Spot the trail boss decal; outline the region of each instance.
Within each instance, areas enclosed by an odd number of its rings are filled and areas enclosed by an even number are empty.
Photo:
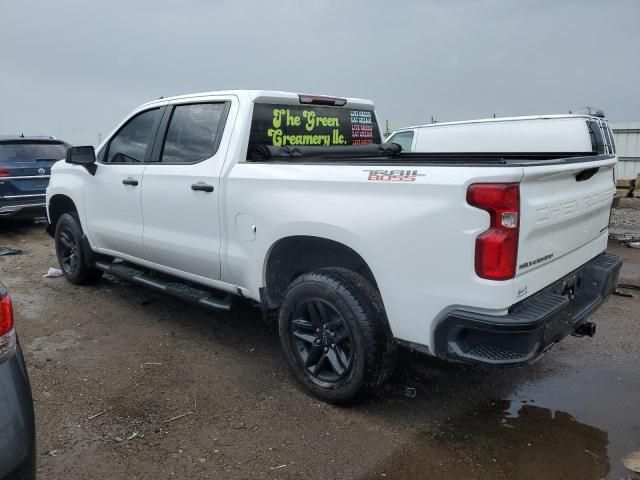
[[[368,173],[368,181],[395,182],[411,182],[416,181],[417,177],[426,175],[416,170],[362,170]]]

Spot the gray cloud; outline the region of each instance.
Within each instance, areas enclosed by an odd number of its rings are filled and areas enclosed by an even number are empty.
[[[640,121],[640,97],[637,86],[640,75],[637,47],[640,42],[640,4],[637,0],[593,1],[528,0],[442,1],[399,0],[395,2],[327,0],[219,1],[192,0],[183,2],[116,0],[99,4],[82,0],[36,1],[0,0],[0,132],[50,133],[75,143],[95,143],[99,132],[104,136],[128,111],[149,99],[188,92],[235,88],[267,88],[373,98],[381,118],[390,118],[394,127],[427,122],[431,116],[443,121],[491,116],[564,112],[591,104],[604,109],[611,121]]]

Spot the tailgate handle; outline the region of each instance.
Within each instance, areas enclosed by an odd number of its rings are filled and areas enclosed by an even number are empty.
[[[581,181],[585,181],[589,179],[595,175],[598,171],[600,167],[594,167],[596,168],[592,168],[584,170],[583,170],[576,174],[576,181],[581,182]]]

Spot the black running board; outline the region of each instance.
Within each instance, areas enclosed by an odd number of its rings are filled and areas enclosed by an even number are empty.
[[[151,278],[145,270],[139,269],[123,263],[110,263],[99,261],[95,263],[95,267],[105,272],[136,284],[151,288],[194,304],[219,311],[229,311],[231,308],[231,295],[226,293],[224,297],[218,297],[205,290],[193,287],[189,285],[175,281],[166,281],[160,278]]]

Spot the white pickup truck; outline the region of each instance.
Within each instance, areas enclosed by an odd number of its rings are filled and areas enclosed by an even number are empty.
[[[103,271],[216,310],[229,310],[233,296],[251,299],[261,306],[266,316],[277,319],[284,356],[294,376],[312,395],[329,402],[346,402],[376,390],[392,373],[398,344],[451,361],[506,365],[531,362],[568,334],[593,335],[595,326],[585,319],[615,290],[621,259],[605,252],[616,156],[591,143],[588,121],[581,126],[587,150],[580,152],[401,153],[399,145],[382,143],[372,101],[267,91],[225,91],[158,99],[134,110],[98,147],[71,147],[65,161],[55,164],[47,192],[49,227],[64,276],[76,285],[97,282]]]

